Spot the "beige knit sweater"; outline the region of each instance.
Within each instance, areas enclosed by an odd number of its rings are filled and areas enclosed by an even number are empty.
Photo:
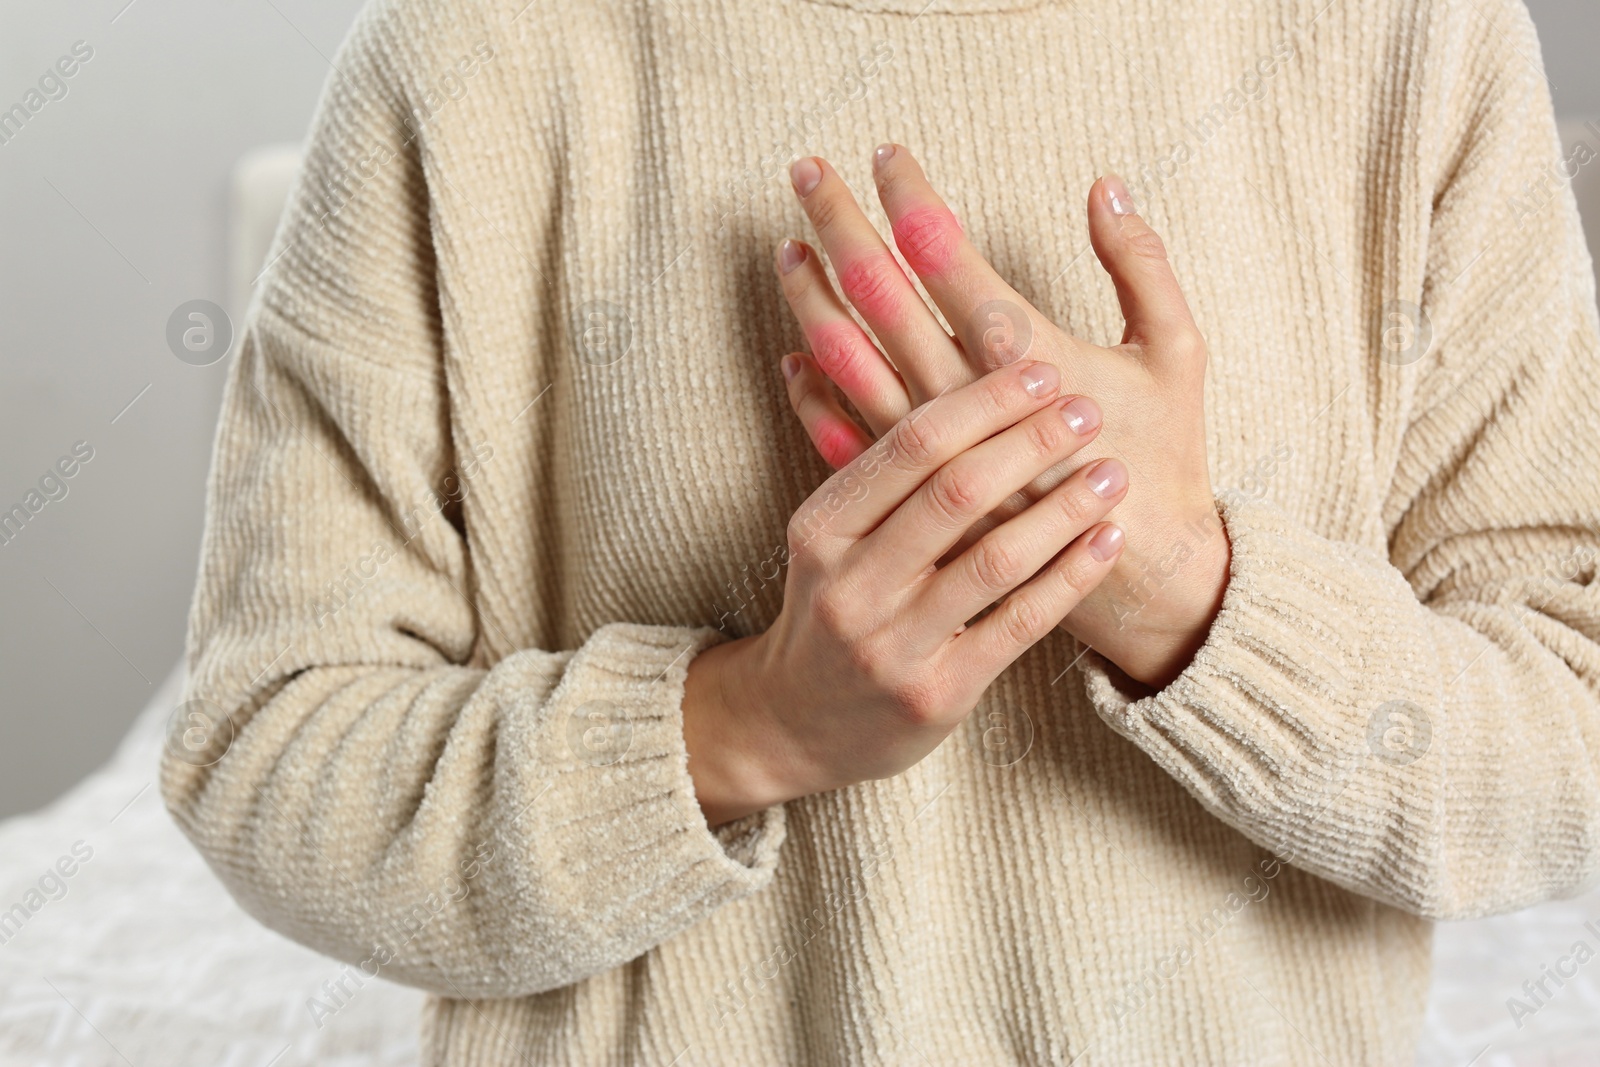
[[[166,803],[234,895],[261,922],[329,955],[334,989],[306,990],[308,1016],[328,1026],[373,975],[429,989],[423,1056],[428,1065],[1407,1064],[1429,981],[1430,920],[1487,915],[1577,891],[1600,875],[1599,340],[1593,283],[1528,13],[1514,0],[382,0],[367,8],[340,55],[225,392],[189,651],[194,701],[163,766]],[[770,266],[779,239],[810,234],[784,172],[798,154],[833,159],[883,225],[867,174],[873,144],[908,144],[1002,274],[1066,330],[1103,343],[1121,336],[1117,303],[1087,243],[1084,194],[1096,174],[1120,170],[1165,239],[1210,348],[1207,445],[1234,559],[1225,603],[1193,665],[1160,694],[1129,702],[1101,661],[1058,630],[1003,674],[961,729],[906,774],[784,804],[708,832],[687,774],[680,707],[686,663],[708,643],[763,630],[781,607],[786,519],[827,474],[787,405],[776,360],[803,345]]]

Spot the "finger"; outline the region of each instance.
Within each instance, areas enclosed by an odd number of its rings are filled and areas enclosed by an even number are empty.
[[[830,477],[792,516],[788,532],[791,549],[820,538],[852,545],[878,526],[935,472],[950,460],[1050,403],[1059,391],[1060,374],[1053,365],[1028,360],[1000,370],[918,406],[861,455]]]
[[[1128,472],[1120,460],[1109,458],[1091,463],[1015,517],[992,530],[930,579],[915,597],[921,617],[929,621],[929,631],[946,638],[1041,570],[1067,546],[1099,521],[1127,496]],[[935,644],[921,651],[930,655],[938,649]]]
[[[871,573],[883,576],[890,588],[912,585],[961,538],[970,527],[1042,473],[1070,457],[1093,438],[1100,425],[1099,408],[1087,397],[1068,397],[963,452],[940,467],[870,535],[849,552],[853,561]]]
[[[973,682],[985,685],[1052,630],[1109,574],[1125,543],[1120,527],[1105,521],[1086,532],[1065,549],[1055,562],[1025,585],[1010,594],[992,612],[957,635],[943,653],[950,670],[969,673]]]
[[[1126,325],[1122,343],[1137,345],[1156,357],[1182,352],[1184,359],[1194,354],[1187,349],[1200,339],[1189,307],[1171,267],[1162,238],[1140,217],[1122,181],[1115,175],[1105,175],[1091,187],[1088,206],[1090,236],[1096,255],[1113,280]]]
[[[864,452],[873,443],[850,418],[835,398],[828,383],[811,357],[798,353],[790,353],[780,362],[786,379],[790,403],[819,453],[835,471],[845,466]]]
[[[993,268],[967,236],[952,211],[928,181],[920,164],[905,146],[884,143],[874,152],[874,175],[879,197],[890,220],[897,247],[954,329],[973,368],[981,373],[1028,356],[1036,326],[1045,320]]]
[[[867,333],[850,316],[826,276],[818,257],[802,241],[784,240],[777,253],[777,265],[784,294],[807,339],[821,373],[839,387],[876,434],[881,435],[909,411],[911,404],[904,382]]]
[[[965,383],[971,377],[958,347],[919,294],[860,207],[847,185],[830,164],[816,156],[798,160],[790,170],[795,190],[835,270],[843,294],[875,334],[909,388],[914,403]]]

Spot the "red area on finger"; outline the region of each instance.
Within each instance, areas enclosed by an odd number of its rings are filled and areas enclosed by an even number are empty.
[[[861,395],[866,391],[868,384],[866,359],[868,355],[863,346],[869,343],[854,322],[840,321],[818,327],[810,332],[809,336],[815,359],[821,370],[849,396]]]
[[[885,252],[865,256],[849,264],[839,277],[840,285],[845,295],[864,317],[873,322],[891,322],[899,317],[903,294],[911,284],[891,255]]]
[[[960,228],[952,213],[940,206],[912,209],[895,221],[893,228],[896,243],[915,273],[924,276],[943,273],[954,259],[959,246]]]
[[[848,465],[863,451],[865,446],[859,429],[852,424],[833,416],[821,416],[813,427],[813,441],[819,452],[828,464],[836,470]]]

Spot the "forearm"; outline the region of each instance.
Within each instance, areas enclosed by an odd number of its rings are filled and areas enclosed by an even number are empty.
[[[447,996],[506,997],[559,988],[634,958],[771,879],[782,820],[769,821],[746,863],[708,831],[694,803],[678,717],[685,644],[713,640],[707,632],[616,624],[604,627],[575,652],[518,651],[487,670],[455,666],[285,665],[295,677],[256,710],[235,709],[236,735],[225,754],[209,766],[192,766],[174,749],[163,770],[163,790],[179,824],[246,908],[267,926],[330,955],[359,965],[378,948],[383,976]],[[219,698],[220,651],[203,656],[193,695]],[[589,743],[595,726],[607,729],[603,745]],[[319,658],[308,640],[300,660]]]

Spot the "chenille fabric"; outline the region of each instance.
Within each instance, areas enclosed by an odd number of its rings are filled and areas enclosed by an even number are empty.
[[[1427,992],[1432,922],[1507,911],[1583,890],[1600,876],[1599,338],[1593,280],[1532,27],[1521,0],[508,0],[377,0],[341,47],[225,387],[190,634],[188,706],[162,765],[165,802],[233,895],[260,922],[349,966],[433,993],[419,1026],[426,1065],[1408,1064]],[[869,179],[873,145],[907,144],[997,269],[1043,313],[1079,337],[1114,344],[1123,329],[1110,283],[1088,247],[1084,198],[1096,175],[1119,171],[1166,245],[1209,347],[1206,441],[1221,522],[1233,559],[1222,609],[1191,665],[1159,693],[1125,692],[1099,654],[1058,631],[1021,656],[939,749],[903,774],[789,802],[708,830],[687,772],[680,713],[686,665],[709,644],[761,632],[781,609],[786,521],[829,474],[788,406],[777,360],[804,344],[771,268],[781,238],[811,236],[785,170],[801,154],[832,159],[887,234]],[[1152,563],[1148,589],[1177,573],[1193,544]],[[319,1021],[342,1006],[325,990],[306,1005]]]

